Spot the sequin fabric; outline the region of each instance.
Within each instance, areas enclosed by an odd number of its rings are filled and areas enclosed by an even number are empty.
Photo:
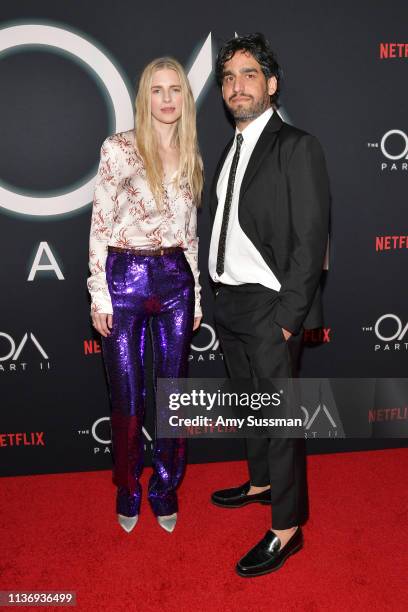
[[[178,252],[157,256],[142,256],[130,253],[108,252],[106,264],[106,277],[113,308],[113,326],[110,336],[102,339],[103,355],[108,379],[112,411],[111,418],[113,454],[113,481],[117,488],[117,512],[125,516],[133,516],[139,513],[141,500],[141,488],[139,480],[143,469],[143,436],[142,429],[145,411],[145,351],[150,329],[153,353],[154,377],[169,378],[186,377],[188,358],[194,319],[194,276],[181,248]],[[184,471],[186,452],[186,439],[155,439],[152,461],[153,472],[149,482],[148,497],[155,516],[171,515],[178,510],[176,490]]]

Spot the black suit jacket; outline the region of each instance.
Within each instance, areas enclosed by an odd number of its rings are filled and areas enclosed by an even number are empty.
[[[328,236],[330,199],[329,184],[324,156],[318,140],[310,134],[287,124],[274,112],[262,133],[253,151],[243,178],[239,198],[238,218],[241,228],[254,245],[281,284],[275,320],[280,326],[297,334],[301,327],[314,328],[323,324],[320,286],[319,285]],[[216,186],[224,161],[232,144],[233,138],[226,147],[217,166],[210,194],[210,214],[213,223],[218,203]]]

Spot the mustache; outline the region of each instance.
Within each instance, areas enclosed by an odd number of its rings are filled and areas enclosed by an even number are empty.
[[[229,102],[233,101],[236,97],[240,97],[253,99],[253,96],[245,94],[234,94],[229,98]]]

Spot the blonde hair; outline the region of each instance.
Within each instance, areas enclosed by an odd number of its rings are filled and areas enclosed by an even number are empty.
[[[163,169],[158,150],[156,133],[152,126],[151,101],[151,90],[152,78],[155,71],[163,69],[172,69],[179,75],[182,95],[182,112],[177,124],[177,128],[175,132],[174,145],[180,149],[180,164],[174,180],[177,189],[181,188],[182,181],[186,181],[191,192],[195,205],[199,207],[203,186],[203,166],[198,146],[196,126],[196,112],[194,98],[185,71],[178,61],[170,57],[162,57],[154,60],[146,66],[141,76],[135,103],[135,140],[138,151],[144,162],[147,182],[158,206],[161,210],[164,197],[163,176]]]

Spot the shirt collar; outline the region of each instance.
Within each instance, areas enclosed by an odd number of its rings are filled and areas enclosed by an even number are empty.
[[[249,145],[257,141],[260,135],[268,122],[272,116],[274,111],[271,106],[269,108],[242,130],[243,142],[244,143]],[[240,132],[237,127],[236,129],[235,136]]]

